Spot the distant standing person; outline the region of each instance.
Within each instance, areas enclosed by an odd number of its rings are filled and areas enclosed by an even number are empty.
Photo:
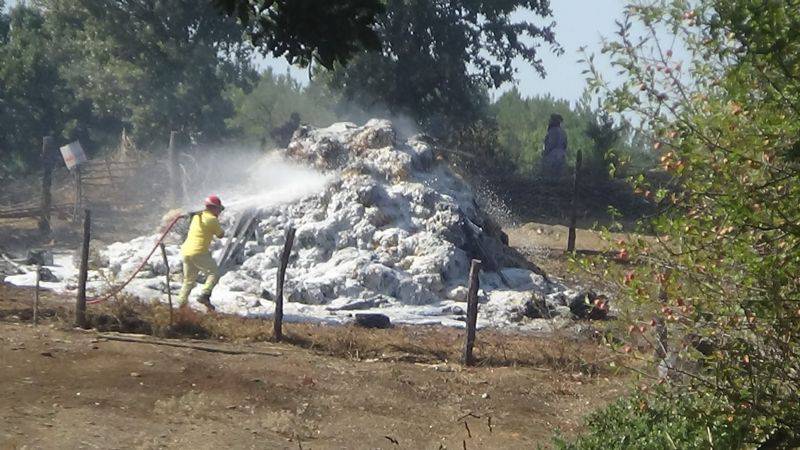
[[[544,143],[544,149],[542,157],[542,167],[544,175],[550,177],[560,177],[564,170],[566,163],[566,156],[568,145],[567,136],[565,132],[561,127],[564,118],[558,114],[551,114],[546,137]]]
[[[287,147],[294,133],[300,125],[301,121],[300,115],[296,112],[293,112],[290,116],[289,120],[280,126],[274,129],[270,132],[270,136],[275,143],[276,144],[281,147]]]
[[[224,209],[220,200],[216,195],[211,195],[205,199],[205,210],[191,216],[188,234],[181,248],[181,253],[183,261],[183,283],[179,298],[181,307],[187,306],[190,292],[195,287],[198,274],[202,272],[207,278],[201,295],[197,301],[205,306],[210,311],[216,310],[210,301],[211,293],[219,278],[219,269],[210,252],[209,247],[214,237],[221,238],[225,235],[217,218]]]

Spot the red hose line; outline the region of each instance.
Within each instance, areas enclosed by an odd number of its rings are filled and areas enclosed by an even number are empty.
[[[159,238],[150,252],[133,273],[123,284],[114,289],[109,293],[101,297],[97,297],[86,301],[86,304],[95,304],[103,302],[116,295],[124,289],[135,277],[143,268],[160,244],[162,243],[166,236],[172,229],[179,219],[186,217],[183,215],[178,215],[169,223],[166,229]]]

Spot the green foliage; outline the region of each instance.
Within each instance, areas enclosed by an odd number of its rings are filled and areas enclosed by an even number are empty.
[[[0,0],[0,43],[5,44],[7,40],[8,36],[9,28],[9,23],[10,21],[8,16],[5,12],[5,0]]]
[[[581,449],[614,450],[636,449],[651,450],[672,449],[739,448],[749,432],[742,422],[724,413],[724,404],[711,395],[696,395],[692,393],[676,393],[658,389],[658,397],[639,393],[619,400],[590,416],[586,422],[588,431],[574,442],[556,440],[556,447],[563,450]]]
[[[488,104],[487,88],[500,86],[512,81],[515,71],[511,63],[519,58],[530,64],[543,75],[544,70],[538,57],[538,47],[542,42],[559,52],[552,30],[553,25],[541,26],[515,19],[513,12],[526,9],[541,17],[550,16],[549,2],[528,0],[455,2],[447,0],[424,1],[420,0],[387,0],[385,13],[378,17],[377,29],[382,45],[381,52],[365,52],[355,58],[346,68],[338,67],[326,81],[350,101],[369,111],[387,110],[393,114],[411,117],[428,132],[438,137],[449,136],[456,129],[483,118]]]
[[[659,240],[625,244],[630,255],[642,264],[619,277],[628,300],[644,311],[653,311],[656,321],[667,324],[671,349],[681,364],[672,367],[673,380],[663,389],[647,395],[649,405],[672,401],[678,392],[690,396],[689,404],[704,405],[713,398],[705,423],[725,419],[736,425],[731,432],[712,426],[708,432],[716,447],[740,447],[791,448],[800,445],[800,310],[796,299],[800,298],[800,204],[800,169],[794,152],[800,145],[800,84],[796,37],[798,2],[751,2],[743,0],[664,0],[629,5],[616,42],[609,42],[605,49],[625,78],[621,85],[611,86],[595,77],[592,84],[604,98],[606,109],[635,116],[653,131],[655,149],[662,151],[662,164],[680,184],[679,191],[655,190],[639,179],[639,190],[660,203],[664,212],[645,228]],[[670,45],[674,38],[661,39],[664,30],[677,34],[686,47],[687,60],[680,60]],[[677,409],[677,416],[659,418],[656,428],[694,417],[692,408]],[[641,338],[650,338],[647,315],[632,318],[634,330],[645,329]],[[614,439],[613,430],[593,428],[593,442]],[[638,418],[629,416],[624,426],[635,426]],[[770,53],[776,47],[790,52]],[[650,352],[638,356],[647,359]]]
[[[653,162],[634,139],[635,134],[630,132],[629,128],[617,125],[607,113],[592,111],[585,100],[573,108],[567,100],[558,100],[548,96],[543,97],[523,98],[517,89],[513,88],[500,96],[491,108],[498,125],[498,137],[501,158],[513,162],[520,174],[530,175],[538,172],[542,150],[550,115],[554,113],[560,114],[564,119],[562,127],[567,133],[569,145],[568,159],[573,165],[576,152],[579,148],[583,151],[584,159],[583,167],[594,176],[602,178],[607,177],[609,164],[616,163],[618,167],[623,158],[631,159],[636,158],[636,169],[652,167]]]
[[[250,90],[235,87],[231,92],[231,99],[236,108],[235,115],[228,121],[228,125],[238,132],[247,142],[265,144],[270,142],[270,131],[288,121],[292,113],[298,113],[302,121],[317,126],[327,126],[336,121],[337,117],[333,110],[333,101],[324,88],[316,84],[304,87],[288,75],[275,75],[270,69],[261,74],[256,86]]]
[[[335,63],[344,64],[360,49],[376,50],[380,49],[380,41],[373,27],[376,17],[384,11],[384,1],[378,0],[213,0],[228,15],[235,17],[244,25],[252,43],[265,54],[270,53],[275,57],[285,57],[289,63],[305,66],[314,60],[331,69]]]
[[[37,163],[42,144],[42,137],[48,135],[67,137],[75,132],[73,124],[76,119],[88,117],[88,111],[74,99],[74,93],[60,74],[59,67],[64,61],[64,57],[54,50],[51,37],[45,28],[43,14],[37,9],[22,4],[15,7],[7,14],[0,12],[0,166],[3,171],[21,171],[29,168]]]
[[[587,168],[596,175],[608,173],[607,167],[611,164],[618,165],[619,161],[615,154],[612,151],[620,140],[622,128],[617,126],[610,115],[605,111],[600,111],[593,119],[588,121],[584,133],[591,143],[590,149],[585,160]]]
[[[223,94],[227,83],[242,83],[249,73],[245,47],[241,41],[241,30],[234,20],[224,18],[212,5],[188,0],[136,1],[109,0],[42,0],[47,12],[46,19],[60,52],[70,57],[70,63],[61,69],[80,98],[90,101],[97,116],[118,123],[117,132],[126,126],[142,147],[163,147],[171,130],[179,131],[196,141],[209,142],[226,136],[225,119],[232,115],[233,107]]]
[[[255,122],[240,123],[254,105],[243,94],[257,75],[249,64],[252,48],[245,43],[245,34],[263,51],[285,56],[290,62],[304,64],[315,58],[323,64],[342,63],[357,50],[379,47],[373,25],[384,4],[378,0],[350,0],[346,2],[298,1],[220,0],[209,2],[181,0],[38,0],[31,6],[20,2],[7,14],[4,0],[0,0],[0,171],[7,173],[36,167],[42,136],[52,134],[61,142],[79,137],[89,151],[112,146],[124,128],[142,148],[163,149],[170,131],[178,131],[194,143],[212,142],[232,136],[228,121],[235,113],[232,99],[243,103],[233,124],[253,135]],[[288,87],[289,93],[279,95],[272,104],[303,110],[308,120],[328,120],[314,114],[323,110],[304,103],[297,95],[298,87]],[[274,111],[275,121],[284,113]]]
[[[567,133],[569,145],[568,155],[569,161],[574,161],[575,149],[588,149],[591,145],[591,141],[583,132],[588,119],[582,115],[583,111],[574,111],[567,100],[557,100],[549,96],[529,98],[523,98],[517,89],[513,88],[499,97],[492,107],[498,123],[499,131],[499,142],[506,157],[514,162],[520,172],[524,174],[537,173],[550,115],[554,113],[560,114],[564,119],[562,127]]]
[[[233,106],[224,95],[226,86],[242,84],[251,74],[241,39],[241,30],[234,20],[223,18],[214,7],[181,0],[148,1],[84,0],[43,0],[35,7],[19,4],[8,15],[0,13],[0,148],[0,163],[4,172],[13,172],[37,167],[42,136],[52,135],[62,142],[79,138],[90,153],[100,147],[112,147],[123,128],[127,128],[141,146],[164,147],[170,131],[176,130],[196,141],[217,140],[229,134],[224,120],[233,115]]]

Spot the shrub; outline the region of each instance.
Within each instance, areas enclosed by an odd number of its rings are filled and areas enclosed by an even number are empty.
[[[556,439],[555,446],[563,450],[580,449],[641,449],[734,448],[740,447],[748,433],[747,427],[733,416],[724,414],[725,403],[713,396],[696,392],[677,393],[664,389],[654,394],[640,393],[624,398],[593,414],[586,421],[587,431],[573,442]]]
[[[792,30],[799,29],[798,2],[752,2],[744,0],[664,0],[630,3],[616,39],[603,48],[624,75],[622,84],[612,86],[602,81],[593,66],[591,86],[603,97],[606,110],[636,117],[654,135],[653,148],[662,154],[661,163],[679,185],[678,190],[653,189],[642,179],[632,180],[643,195],[660,203],[663,212],[644,228],[658,239],[619,244],[638,266],[617,274],[628,301],[651,313],[630,316],[632,336],[652,343],[653,349],[669,374],[664,387],[628,401],[645,401],[650,409],[641,414],[626,413],[604,428],[595,417],[590,434],[574,445],[613,441],[615,433],[627,431],[655,445],[669,443],[663,430],[679,430],[669,437],[677,447],[687,446],[791,448],[800,445],[800,308],[800,227],[800,179],[800,77],[800,48]],[[606,417],[624,412],[618,404],[604,413]],[[700,443],[703,430],[708,436],[705,444]],[[656,339],[667,347],[664,353]]]

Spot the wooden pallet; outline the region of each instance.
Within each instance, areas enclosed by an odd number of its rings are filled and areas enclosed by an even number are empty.
[[[20,208],[15,208],[0,210],[0,219],[11,219],[30,218],[34,217],[37,218],[41,216],[41,207],[24,207]],[[71,211],[74,205],[64,204],[60,205],[55,205],[51,206],[51,213],[67,213]]]

